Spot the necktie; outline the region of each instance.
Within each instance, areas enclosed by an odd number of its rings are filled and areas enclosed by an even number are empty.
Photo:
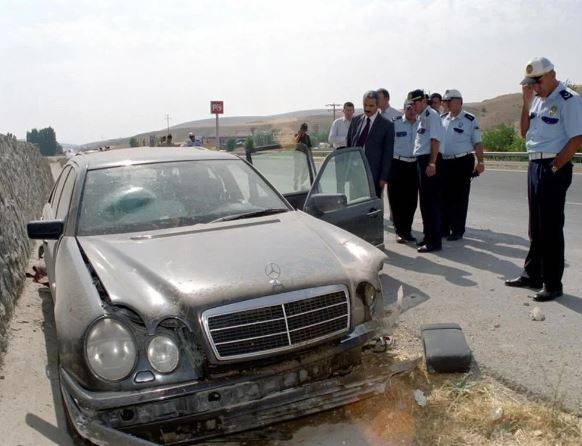
[[[362,147],[365,145],[370,127],[370,118],[366,116],[366,124],[362,131],[361,131],[360,135],[358,139],[357,146]]]

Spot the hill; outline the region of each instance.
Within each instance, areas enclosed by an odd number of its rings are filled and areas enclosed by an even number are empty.
[[[321,132],[328,131],[333,118],[330,110],[324,109],[311,109],[266,116],[220,117],[220,134],[224,137],[244,138],[256,132],[273,132],[279,142],[284,143],[291,142],[294,134],[303,122],[308,123],[311,132]],[[502,123],[517,125],[520,116],[521,106],[521,93],[513,93],[499,96],[479,102],[465,104],[465,108],[479,118],[481,129],[487,130]],[[205,137],[213,137],[215,133],[215,119],[206,119],[186,122],[170,127],[174,142],[180,143],[186,139],[189,132],[194,132],[198,138]],[[130,137],[93,142],[82,146],[86,148],[98,147],[107,145],[119,147],[128,146]],[[167,130],[163,129],[134,135],[140,142],[147,141],[150,135],[160,137],[166,134]],[[582,93],[582,84],[574,87],[578,92]]]

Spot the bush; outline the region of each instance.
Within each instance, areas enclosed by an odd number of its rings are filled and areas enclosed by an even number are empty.
[[[525,142],[517,133],[513,127],[506,124],[499,124],[499,125],[489,130],[483,132],[482,139],[485,150],[489,151],[508,152],[514,152],[525,151]]]
[[[135,137],[131,137],[129,141],[130,148],[131,147],[138,147],[139,145],[139,140]]]
[[[250,136],[246,138],[245,145],[245,150],[252,150],[254,147],[254,142],[252,137]]]
[[[230,152],[234,151],[234,150],[236,146],[236,139],[234,138],[229,138],[227,142],[226,150]]]

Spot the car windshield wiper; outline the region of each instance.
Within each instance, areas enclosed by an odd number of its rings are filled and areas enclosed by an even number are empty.
[[[288,212],[288,209],[284,208],[269,208],[265,209],[237,214],[228,215],[217,219],[210,222],[211,223],[241,219],[248,218],[256,217],[274,214]]]

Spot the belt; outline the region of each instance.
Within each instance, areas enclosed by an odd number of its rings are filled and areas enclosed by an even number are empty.
[[[407,157],[398,155],[394,155],[393,158],[399,160],[410,163],[415,162],[417,161],[416,157]]]
[[[531,152],[527,155],[529,155],[529,160],[545,159],[549,159],[554,158],[558,155],[556,153],[544,152]]]
[[[473,153],[473,151],[470,151],[462,153],[458,154],[455,154],[443,155],[443,158],[448,160],[449,159],[454,159],[463,157]]]

